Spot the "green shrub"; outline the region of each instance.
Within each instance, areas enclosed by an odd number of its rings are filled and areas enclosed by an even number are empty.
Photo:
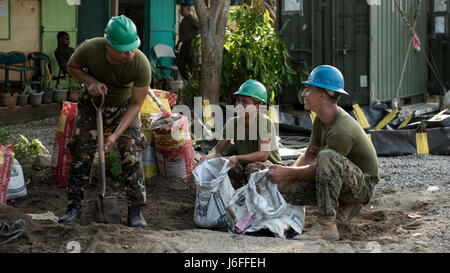
[[[11,137],[12,136],[8,133],[2,128],[0,128],[0,144],[4,145],[4,146],[8,144],[8,141]]]
[[[221,90],[220,96],[222,100],[229,100],[233,92],[237,91],[240,85],[248,79],[252,79],[257,80],[264,84],[268,92],[268,102],[272,104],[275,103],[276,98],[281,92],[284,85],[293,84],[298,78],[295,70],[292,69],[288,63],[290,56],[288,50],[271,25],[272,20],[267,10],[264,16],[261,16],[261,8],[259,5],[249,6],[245,4],[230,11],[229,18],[232,23],[226,30],[223,60]]]
[[[28,163],[32,165],[37,156],[45,152],[45,153],[49,153],[49,152],[45,147],[38,139],[34,139],[30,142],[25,136],[21,135],[20,135],[23,141],[23,143],[21,142],[17,142],[13,144],[14,149],[15,153],[15,158],[22,164],[26,164]]]

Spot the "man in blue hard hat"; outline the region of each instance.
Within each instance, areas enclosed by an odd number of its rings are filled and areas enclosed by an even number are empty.
[[[98,37],[86,40],[78,46],[68,62],[68,72],[75,78],[86,84],[87,90],[81,94],[78,104],[78,110],[73,134],[68,145],[72,157],[68,177],[67,197],[69,202],[66,213],[58,221],[62,223],[71,223],[80,219],[84,213],[82,205],[85,187],[89,182],[92,165],[97,147],[97,140],[96,111],[91,102],[91,97],[99,105],[100,97],[104,96],[103,120],[104,126],[111,129],[112,134],[107,137],[104,148],[105,153],[117,143],[122,159],[121,165],[126,186],[126,192],[128,207],[128,226],[145,228],[147,224],[141,212],[141,208],[146,202],[146,192],[141,155],[141,151],[145,145],[145,139],[139,116],[140,110],[148,92],[151,79],[151,69],[147,57],[138,49],[141,43],[135,25],[128,17],[121,15],[110,19],[105,29],[104,37]]]
[[[373,195],[375,186],[379,180],[378,161],[375,149],[365,132],[359,125],[356,120],[343,109],[337,105],[340,97],[348,94],[344,89],[344,79],[342,74],[337,68],[327,65],[322,65],[314,69],[310,74],[308,80],[304,82],[306,86],[302,94],[305,109],[316,113],[315,119],[309,144],[306,151],[298,158],[292,167],[285,167],[277,165],[270,166],[268,176],[279,188],[286,201],[302,205],[317,205],[319,214],[316,223],[304,234],[298,235],[293,239],[306,240],[315,240],[319,239],[338,240],[339,236],[336,224],[336,216],[339,222],[348,223],[353,216],[357,214],[363,205],[368,203]]]

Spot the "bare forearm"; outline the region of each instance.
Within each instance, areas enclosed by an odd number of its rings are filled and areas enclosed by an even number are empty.
[[[210,155],[214,155],[218,157],[222,156],[223,153],[228,146],[229,142],[228,140],[222,139],[224,140],[219,140],[219,141],[216,145],[209,153]]]
[[[309,180],[315,180],[316,169],[316,165],[317,164],[313,163],[312,164],[304,165],[297,167],[286,167],[286,173],[289,181],[292,181],[296,179]]]
[[[238,161],[241,162],[245,163],[262,162],[266,161],[269,153],[267,152],[257,151],[259,152],[256,152],[244,155],[240,155],[236,156]]]
[[[133,122],[135,121],[139,114],[141,106],[137,105],[131,105],[127,110],[124,115],[118,126],[114,132],[118,137],[122,135]]]
[[[313,145],[310,142],[306,150],[296,161],[293,165],[294,167],[298,167],[312,164],[316,163],[318,152],[319,154],[320,148]]]
[[[130,105],[124,114],[124,115],[114,133],[116,136],[120,136],[134,121],[138,116],[143,103],[147,94],[149,86],[145,86],[147,87],[134,87],[132,93],[131,101]]]

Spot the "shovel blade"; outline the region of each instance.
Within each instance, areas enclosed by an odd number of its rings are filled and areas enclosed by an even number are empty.
[[[95,200],[94,213],[96,222],[102,223],[121,224],[121,216],[119,212],[119,207],[116,198],[105,198],[99,197],[99,198]]]

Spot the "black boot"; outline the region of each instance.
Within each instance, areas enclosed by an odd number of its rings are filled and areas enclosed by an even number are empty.
[[[138,227],[143,228],[147,227],[147,223],[143,217],[141,211],[141,206],[131,206],[129,207],[128,208],[128,226],[133,227]]]
[[[84,214],[84,212],[81,204],[79,203],[73,203],[69,205],[65,214],[59,218],[59,223],[71,223],[76,221],[80,219]]]

